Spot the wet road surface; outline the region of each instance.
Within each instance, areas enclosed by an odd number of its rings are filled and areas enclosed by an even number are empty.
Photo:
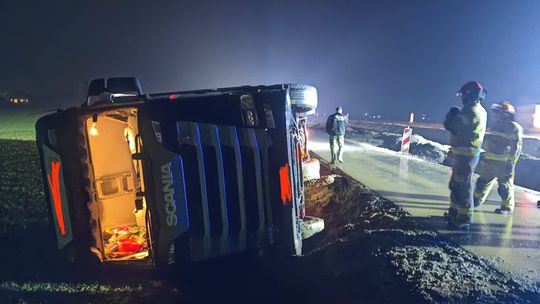
[[[484,205],[475,210],[474,222],[469,232],[457,232],[446,229],[446,222],[442,216],[449,206],[449,196],[448,183],[450,175],[450,168],[411,157],[403,156],[399,153],[370,145],[346,140],[344,157],[345,163],[335,165],[367,186],[400,205],[421,221],[443,234],[451,238],[476,255],[483,256],[491,260],[502,270],[509,271],[531,283],[540,283],[540,210],[535,204],[540,198],[540,193],[516,186],[516,208],[513,216],[506,216],[493,213],[499,206],[499,198],[495,187]],[[310,133],[310,148],[326,160],[330,157],[327,135],[313,129]]]

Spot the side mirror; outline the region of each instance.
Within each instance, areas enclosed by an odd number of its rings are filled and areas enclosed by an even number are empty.
[[[97,102],[102,99],[100,95],[106,92],[105,79],[103,78],[99,78],[101,79],[95,79],[91,81],[88,90],[86,102],[86,106],[91,106]]]
[[[106,91],[105,80],[106,79],[101,78],[99,79],[95,79],[91,81],[89,86],[88,88],[88,92],[87,97],[92,96],[96,96]]]
[[[134,77],[118,77],[116,78],[109,78],[107,81],[107,91],[112,94],[132,94],[140,97],[142,91],[140,83],[138,79]]]
[[[134,77],[117,77],[115,78],[109,78],[107,81],[103,78],[92,80],[89,85],[86,103],[88,107],[99,104],[108,104],[118,102],[122,102],[131,101],[135,98],[140,98],[142,91],[140,83],[138,79]],[[114,100],[115,97],[119,100]]]

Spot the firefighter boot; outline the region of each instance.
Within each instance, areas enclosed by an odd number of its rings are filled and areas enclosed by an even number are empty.
[[[443,217],[447,219],[448,220],[455,218],[456,218],[457,214],[457,209],[450,207],[448,211],[443,214]]]
[[[472,218],[470,216],[461,214],[457,214],[454,218],[449,217],[448,220],[448,228],[452,230],[459,230],[468,231],[472,222]]]
[[[474,206],[475,208],[479,207],[483,205],[483,201],[482,201],[476,197],[476,196],[475,194],[474,201]]]
[[[505,206],[501,206],[500,208],[495,209],[495,213],[505,215],[509,215],[513,213],[513,210]]]

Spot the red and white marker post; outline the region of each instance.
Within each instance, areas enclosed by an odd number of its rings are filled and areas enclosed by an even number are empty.
[[[411,113],[410,115],[409,126],[405,127],[403,132],[401,150],[402,154],[409,154],[409,151],[412,134],[412,129],[411,127],[414,120],[414,113]]]

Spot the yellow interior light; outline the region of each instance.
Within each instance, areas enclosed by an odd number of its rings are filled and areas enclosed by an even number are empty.
[[[96,123],[92,123],[92,125],[89,134],[90,132],[90,135],[94,136],[98,136],[99,134],[97,127],[97,124]]]
[[[92,120],[92,125],[90,129],[89,134],[92,136],[98,136],[99,134],[97,126],[97,114],[94,114]]]

